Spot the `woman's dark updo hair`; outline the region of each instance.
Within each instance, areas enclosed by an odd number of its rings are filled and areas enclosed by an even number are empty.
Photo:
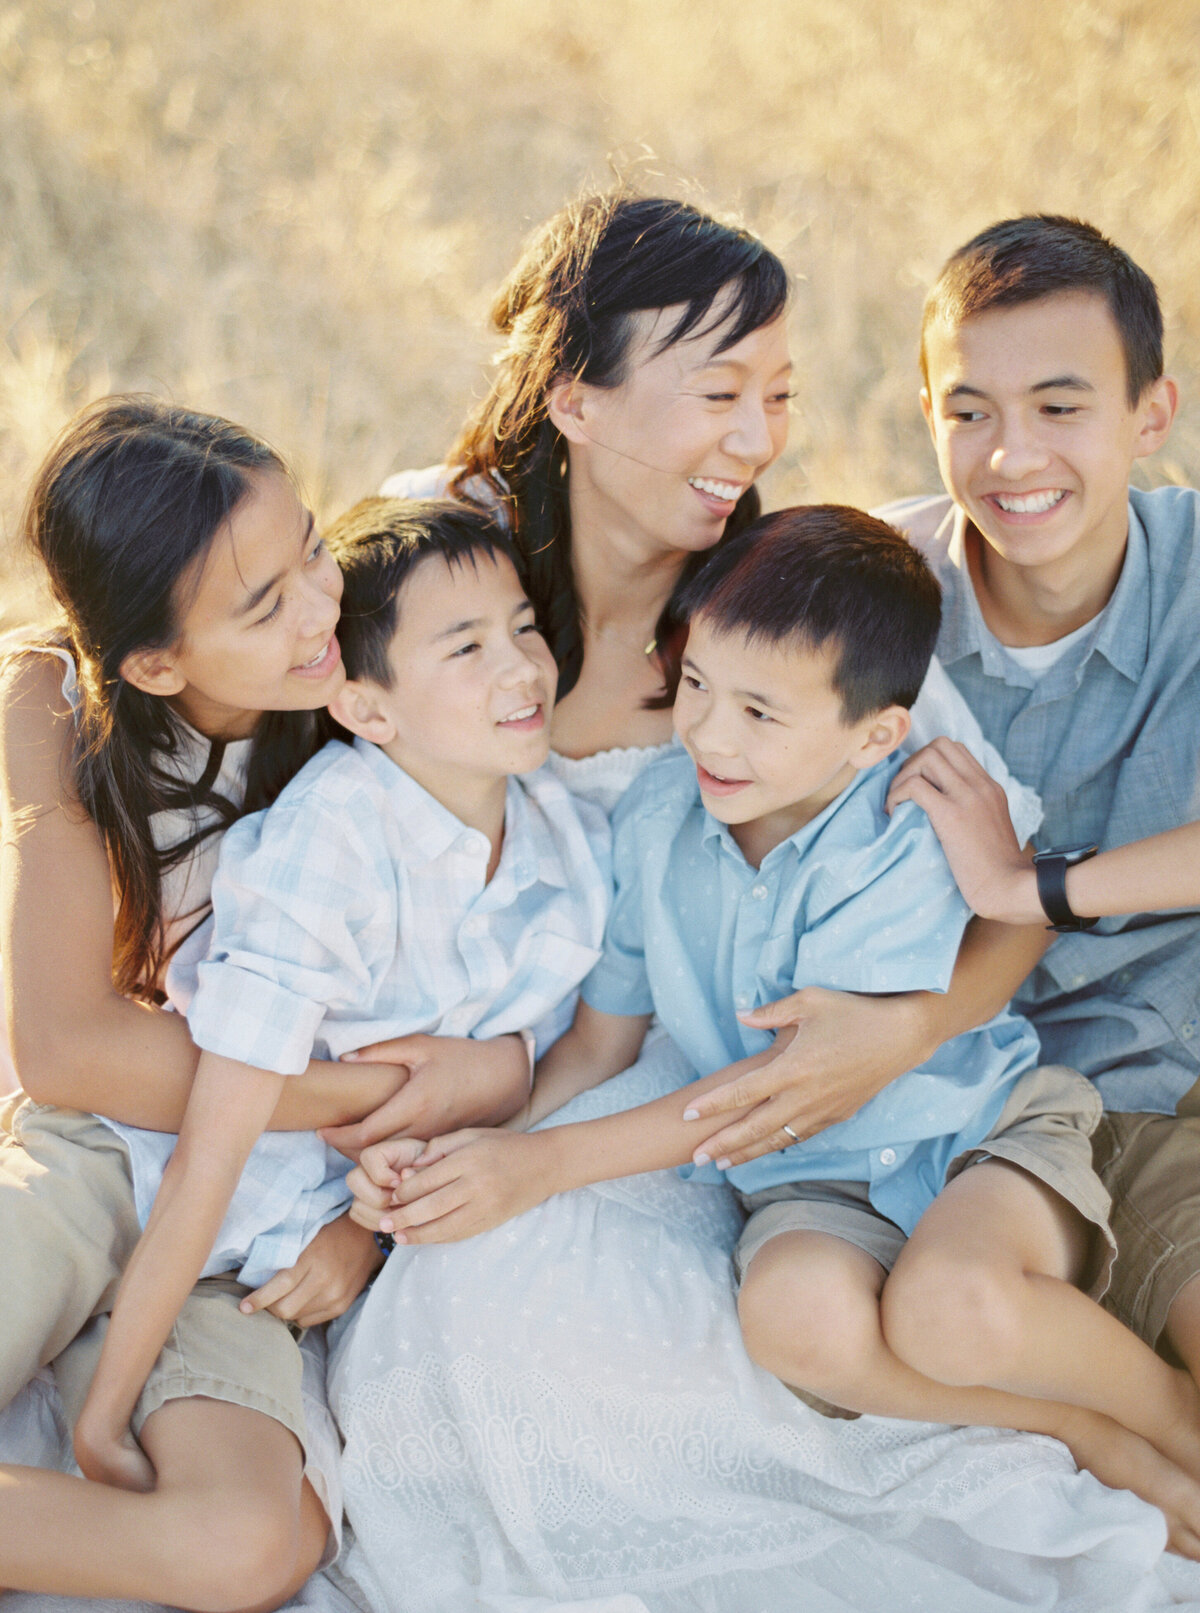
[[[682,312],[661,346],[704,332],[712,306],[727,287],[731,298],[720,305],[721,352],[776,318],[786,305],[787,275],[779,259],[747,231],[726,225],[685,203],[616,192],[586,198],[566,206],[532,236],[493,305],[492,322],[506,338],[492,387],[451,451],[453,493],[478,500],[484,490],[505,508],[540,625],[559,667],[559,699],[576,685],[583,661],[583,639],[570,550],[569,485],[566,445],[547,415],[547,392],[565,376],[602,388],[622,382],[637,313],[680,305]],[[753,487],[743,494],[722,537],[731,537],[759,514],[759,496]],[[678,628],[672,595],[658,623],[657,642],[666,646]],[[678,582],[681,588],[704,560],[703,553],[690,557]]]
[[[45,566],[65,623],[57,639],[75,661],[80,699],[76,720],[73,783],[80,803],[98,827],[108,853],[116,895],[113,982],[123,994],[152,997],[167,953],[161,895],[162,875],[241,814],[265,806],[316,747],[318,718],[314,712],[265,713],[256,727],[242,809],[214,791],[224,745],[216,739],[200,780],[187,784],[170,765],[183,740],[179,719],[165,700],[127,683],[120,672],[126,657],[137,650],[169,647],[178,641],[190,586],[216,535],[251,488],[253,472],[289,473],[277,453],[262,441],[230,422],[167,404],[147,395],[108,398],[85,409],[69,423],[38,471],[24,517],[27,539]],[[150,819],[168,808],[193,813],[196,830],[177,845],[156,849]]]

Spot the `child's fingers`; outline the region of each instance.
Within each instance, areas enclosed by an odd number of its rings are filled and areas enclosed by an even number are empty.
[[[239,1309],[245,1314],[251,1314],[264,1309],[272,1309],[296,1288],[299,1279],[297,1269],[293,1267],[279,1271],[266,1283],[243,1298],[239,1303]]]
[[[463,1240],[489,1228],[493,1223],[480,1217],[471,1205],[463,1205],[428,1223],[408,1230],[396,1242],[402,1241],[405,1245],[434,1244]]]
[[[462,1173],[461,1162],[451,1154],[425,1168],[415,1169],[403,1177],[391,1193],[389,1202],[392,1207],[402,1207],[417,1201],[460,1177]]]
[[[350,1171],[346,1178],[347,1187],[356,1199],[375,1208],[382,1208],[391,1201],[391,1196],[400,1179],[393,1172],[383,1184],[377,1184],[363,1167],[359,1166]]]
[[[390,1228],[398,1243],[410,1241],[406,1235],[410,1229],[425,1225],[442,1217],[463,1205],[469,1197],[461,1180],[454,1180],[439,1187],[411,1203],[394,1208],[385,1219],[391,1223]]]
[[[352,1221],[374,1234],[383,1230],[382,1222],[391,1210],[390,1194],[385,1205],[377,1206],[367,1204],[357,1198],[353,1201],[347,1213]]]

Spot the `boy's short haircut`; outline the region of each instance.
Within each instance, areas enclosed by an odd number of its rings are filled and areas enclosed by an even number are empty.
[[[700,615],[720,633],[742,632],[750,642],[781,646],[792,642],[817,651],[832,641],[838,651],[832,682],[841,699],[843,720],[849,725],[892,704],[911,707],[924,680],[940,629],[941,587],[921,554],[895,529],[860,510],[838,505],[812,505],[786,509],[761,518],[715,553],[686,588],[682,607],[688,620]]]
[[[393,684],[388,652],[398,623],[400,593],[410,572],[425,559],[438,557],[451,567],[477,562],[478,556],[506,558],[519,570],[513,549],[503,526],[491,512],[450,500],[410,500],[377,496],[360,500],[326,529],[325,542],[342,570],[344,585],[337,634],[348,677],[388,688]]]
[[[1126,363],[1128,404],[1134,408],[1147,387],[1163,374],[1163,320],[1156,287],[1150,277],[1123,251],[1090,224],[1064,216],[1037,213],[1001,221],[984,230],[950,256],[926,299],[922,316],[920,361],[923,376],[928,386],[927,333],[939,321],[954,327],[993,308],[1014,306],[1070,290],[1103,296],[1119,333]]]

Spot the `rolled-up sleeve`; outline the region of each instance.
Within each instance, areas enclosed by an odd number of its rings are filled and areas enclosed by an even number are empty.
[[[365,834],[341,812],[335,820],[319,803],[305,801],[295,810],[274,809],[239,821],[226,834],[213,890],[214,934],[208,958],[199,966],[197,990],[188,1010],[189,1029],[199,1048],[279,1074],[299,1074],[307,1067],[320,1025],[330,1007],[349,1009],[370,1001],[376,972],[374,938],[395,923],[394,903],[389,902],[388,869],[370,851],[368,822]]]
[[[597,1011],[617,1015],[635,1015],[653,1012],[654,1005],[645,963],[645,926],[641,858],[638,840],[638,818],[628,807],[640,801],[640,792],[633,790],[618,809],[613,826],[613,899],[605,932],[602,956],[582,984],[583,999]]]

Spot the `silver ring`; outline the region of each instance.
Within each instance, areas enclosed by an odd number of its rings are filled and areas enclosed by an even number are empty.
[[[798,1143],[802,1140],[795,1132],[790,1125],[785,1123],[780,1128],[791,1138],[793,1143]],[[784,1147],[790,1146],[785,1144]]]

